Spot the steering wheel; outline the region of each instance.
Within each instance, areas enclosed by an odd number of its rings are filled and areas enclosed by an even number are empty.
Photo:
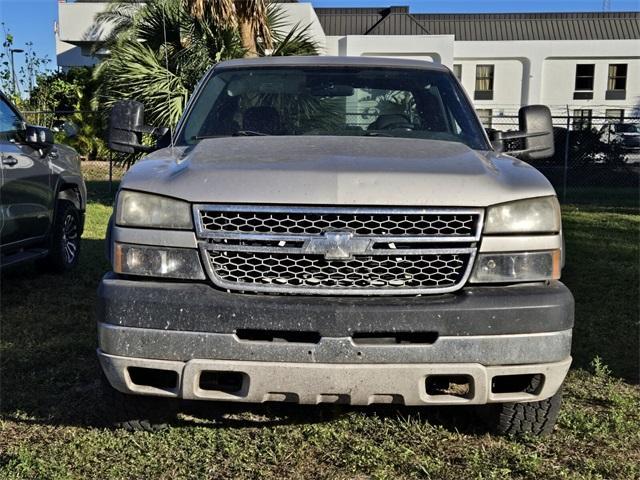
[[[411,131],[414,130],[414,125],[408,122],[396,122],[392,123],[386,124],[380,127],[379,130],[399,130],[399,129]]]
[[[400,129],[409,131],[414,130],[414,126],[406,116],[402,114],[389,114],[387,115],[380,115],[368,128],[368,130],[396,130]]]

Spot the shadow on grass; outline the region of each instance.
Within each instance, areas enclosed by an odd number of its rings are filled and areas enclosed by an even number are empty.
[[[87,180],[86,183],[89,200],[94,202],[103,204],[108,206],[112,205],[117,191],[119,187],[120,182],[118,181],[109,182],[108,180]]]
[[[404,419],[427,423],[434,426],[440,426],[448,430],[468,434],[482,435],[490,431],[484,420],[481,408],[472,406],[449,406],[409,407],[401,405],[373,405],[364,407],[335,404],[304,405],[285,403],[247,404],[224,402],[213,402],[195,401],[182,403],[182,413],[196,417],[183,419],[181,425],[208,425],[218,428],[251,428],[287,424],[314,424],[334,421],[353,413],[359,413],[375,416],[382,419]]]
[[[40,419],[46,423],[73,423],[88,420],[96,403],[93,393],[97,370],[95,353],[96,341],[94,310],[97,287],[102,274],[108,270],[108,264],[104,256],[104,241],[82,239],[80,261],[76,269],[63,275],[58,275],[42,272],[33,264],[26,264],[3,271],[0,279],[2,292],[2,383],[0,391],[0,412],[5,415]]]
[[[571,289],[575,299],[575,321],[572,352],[574,359],[573,368],[589,368],[592,361],[597,356],[611,369],[613,374],[635,384],[639,383],[640,367],[638,355],[640,348],[640,304],[637,299],[640,288],[640,268],[638,264],[638,232],[637,216],[598,217],[589,212],[580,211],[565,215],[564,224],[566,239],[567,259],[562,281]]]

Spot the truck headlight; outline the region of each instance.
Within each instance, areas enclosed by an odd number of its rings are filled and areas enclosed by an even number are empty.
[[[474,283],[498,283],[521,282],[560,279],[561,261],[560,249],[551,251],[512,253],[486,253],[478,255],[470,281]]]
[[[126,190],[122,190],[118,195],[116,214],[116,225],[127,227],[150,227],[174,229],[193,229],[193,224],[190,205],[186,202],[156,195]]]
[[[484,234],[542,233],[552,233],[559,232],[561,228],[560,209],[557,198],[553,196],[516,201],[493,206],[488,208],[484,227]]]
[[[205,278],[197,250],[184,248],[169,248],[163,247],[115,243],[113,259],[113,266],[114,272],[123,274],[134,275],[183,279],[203,280]]]

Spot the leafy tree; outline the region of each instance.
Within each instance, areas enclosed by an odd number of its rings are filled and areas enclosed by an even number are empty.
[[[2,23],[4,34],[3,42],[2,44],[3,50],[0,54],[0,88],[5,94],[9,95],[13,93],[14,87],[13,79],[10,62],[10,50],[14,41],[13,35],[6,30],[4,23]]]
[[[128,98],[138,100],[145,104],[148,123],[175,126],[191,93],[199,80],[209,67],[222,60],[246,56],[248,51],[244,46],[239,28],[232,23],[220,22],[220,13],[206,8],[198,16],[194,16],[184,0],[150,0],[143,4],[139,4],[121,1],[115,2],[104,12],[97,16],[97,22],[110,24],[113,28],[110,36],[102,47],[110,51],[110,55],[97,67],[94,76],[98,83],[97,100],[108,109],[115,101]],[[287,35],[282,34],[284,23],[283,15],[276,4],[269,4],[267,8],[267,16],[264,28],[269,30],[271,44],[258,35],[264,32],[254,26],[256,54],[261,55],[272,55],[317,54],[317,48],[308,34],[308,28],[297,26]]]
[[[108,152],[105,143],[102,139],[104,136],[103,119],[96,110],[92,99],[93,93],[97,87],[92,74],[92,69],[87,67],[81,67],[62,72],[53,72],[37,75],[36,83],[28,102],[28,108],[34,112],[29,120],[33,123],[51,128],[60,131],[57,140],[73,147],[84,157],[91,160],[107,158]],[[64,126],[72,124],[77,128],[77,134],[68,138],[63,134]]]
[[[41,56],[37,54],[33,48],[33,42],[25,42],[25,48],[21,48],[24,59],[23,66],[17,69],[12,69],[11,60],[11,51],[14,47],[14,38],[4,23],[0,23],[3,33],[2,50],[0,53],[0,89],[11,98],[13,102],[20,106],[23,104],[21,92],[26,92],[26,98],[30,96],[35,84],[37,76],[45,71],[47,66],[52,61],[46,56]]]

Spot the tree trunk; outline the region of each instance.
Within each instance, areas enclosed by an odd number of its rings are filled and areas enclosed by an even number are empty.
[[[241,20],[239,24],[239,28],[242,44],[246,52],[245,57],[258,57],[255,35],[251,26],[249,22]]]

